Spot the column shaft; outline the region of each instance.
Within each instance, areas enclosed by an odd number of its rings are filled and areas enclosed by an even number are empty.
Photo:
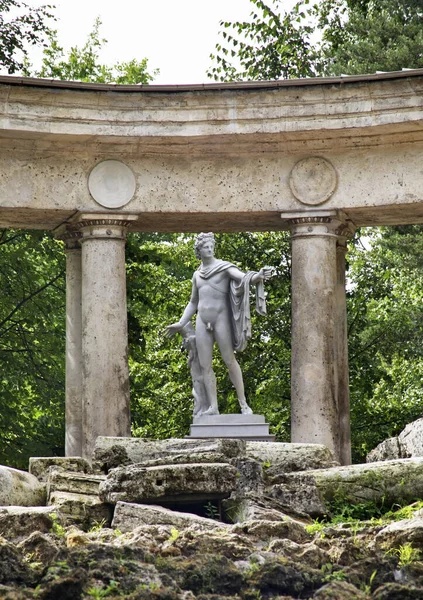
[[[339,432],[335,351],[334,341],[336,325],[335,305],[336,285],[336,236],[333,232],[330,218],[296,219],[292,233],[292,365],[291,369],[292,409],[292,421],[291,436],[292,442],[320,443],[329,447],[339,459]]]
[[[65,451],[66,456],[82,456],[82,346],[81,339],[82,325],[81,302],[81,249],[78,239],[79,233],[68,233],[62,237],[66,244],[66,373],[65,378],[66,416]]]
[[[83,390],[83,428],[84,432],[83,455],[90,460],[97,436],[130,436],[129,374],[128,369],[127,313],[126,294],[125,251],[126,228],[128,223],[109,220],[79,223],[82,233],[82,336],[83,374],[82,380]]]
[[[350,415],[349,380],[348,357],[348,343],[347,314],[345,281],[346,262],[345,257],[347,249],[345,236],[338,239],[337,254],[337,274],[336,297],[336,331],[337,329],[336,342],[337,385],[339,416],[340,450],[340,461],[342,465],[347,465],[351,464],[351,438]]]

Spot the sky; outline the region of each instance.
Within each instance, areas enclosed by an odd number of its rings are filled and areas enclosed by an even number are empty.
[[[243,20],[248,18],[255,5],[248,0],[120,0],[112,2],[107,0],[25,0],[34,7],[48,2],[56,6],[54,12],[58,19],[56,26],[59,41],[66,49],[73,45],[83,45],[92,29],[95,19],[99,16],[103,24],[100,33],[109,41],[100,56],[102,62],[109,64],[147,57],[149,61],[149,70],[160,68],[160,75],[154,80],[155,84],[175,84],[212,82],[205,73],[211,64],[210,55],[219,39],[218,33],[221,28],[219,24],[221,20]],[[282,4],[292,5],[291,0],[285,0]]]

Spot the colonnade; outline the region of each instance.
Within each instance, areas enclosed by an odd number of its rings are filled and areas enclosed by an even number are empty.
[[[66,382],[66,455],[90,457],[98,435],[130,437],[130,424],[125,257],[126,233],[136,215],[103,214],[82,214],[58,234],[66,243],[67,267]],[[291,230],[292,244],[292,346],[291,387],[292,417],[291,442],[326,444],[344,465],[351,463],[350,440],[345,275],[346,240],[355,231],[352,224],[341,211],[308,210],[303,212],[282,214],[283,224]]]

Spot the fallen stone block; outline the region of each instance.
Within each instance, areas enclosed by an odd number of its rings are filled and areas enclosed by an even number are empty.
[[[122,465],[135,464],[160,459],[169,459],[175,455],[187,455],[191,461],[196,454],[218,454],[230,459],[241,456],[245,456],[245,442],[241,440],[226,439],[173,439],[152,441],[139,438],[101,437],[97,438],[93,457],[96,467],[105,473],[109,469]]]
[[[121,502],[117,502],[112,523],[112,528],[117,529],[123,532],[129,532],[142,525],[169,525],[177,529],[183,529],[189,527],[194,524],[205,529],[215,529],[229,526],[215,520],[202,517],[194,514],[170,510],[164,507],[156,505],[142,505],[133,503]]]
[[[120,501],[146,503],[203,500],[223,498],[228,496],[235,489],[237,480],[237,470],[229,464],[218,463],[197,464],[181,464],[168,466],[146,467],[135,465],[113,469],[104,481],[100,484],[99,493],[100,499],[104,502],[115,504]]]
[[[326,446],[319,444],[305,444],[270,442],[262,442],[248,441],[246,444],[246,453],[249,458],[253,458],[264,466],[267,472],[271,475],[281,472],[305,471],[310,469],[327,468],[338,465],[332,453]]]
[[[407,424],[403,431],[396,437],[390,438],[382,442],[367,455],[366,460],[368,462],[384,461],[394,459],[402,458],[423,457],[423,417],[411,423]]]
[[[399,443],[398,437],[394,437],[383,441],[366,456],[366,462],[369,463],[376,462],[399,459],[403,457],[402,454],[401,447]]]
[[[59,470],[71,472],[88,473],[92,472],[89,462],[83,458],[75,457],[31,457],[29,461],[29,472],[41,481],[46,481],[50,472],[54,470]]]
[[[104,522],[105,526],[110,526],[112,515],[111,507],[101,502],[97,495],[90,495],[58,491],[50,493],[49,504],[55,505],[65,519],[67,523],[78,525],[84,529],[90,527],[96,523]]]
[[[45,485],[41,484],[35,476],[29,473],[8,467],[4,466],[0,466],[0,506],[45,506],[46,502],[46,489]]]
[[[398,502],[411,502],[423,495],[423,458],[412,458],[389,461],[322,469],[298,473],[290,473],[280,477],[280,484],[274,485],[269,494],[285,505],[314,517],[321,517],[330,512],[330,502],[336,498],[346,503],[358,503],[366,501],[383,502],[388,505]]]
[[[98,496],[98,491],[100,483],[106,479],[104,475],[85,474],[60,471],[54,471],[49,474],[47,484],[48,494],[49,498],[53,492],[60,491],[81,494]]]
[[[0,536],[10,540],[17,541],[31,535],[32,532],[37,531],[44,533],[48,532],[52,527],[54,522],[57,518],[57,508],[54,506],[31,507],[11,506],[9,507],[0,507]]]

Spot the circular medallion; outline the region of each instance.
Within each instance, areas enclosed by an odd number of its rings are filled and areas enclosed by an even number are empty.
[[[334,166],[327,160],[320,157],[311,157],[303,159],[296,163],[291,172],[289,183],[292,192],[296,199],[307,205],[318,205],[328,200],[335,191],[337,183],[337,176]]]
[[[96,165],[89,174],[88,183],[90,194],[97,203],[106,208],[119,208],[127,204],[133,198],[136,187],[136,182],[135,177],[132,171],[128,166],[121,162],[116,160],[105,160]]]

